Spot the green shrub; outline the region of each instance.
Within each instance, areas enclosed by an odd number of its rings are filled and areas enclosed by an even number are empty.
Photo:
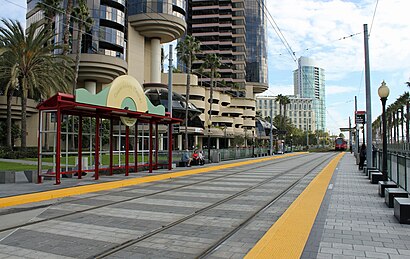
[[[16,147],[15,150],[5,147],[0,147],[0,158],[14,159],[27,158],[36,158],[37,156],[37,151],[38,153],[37,147],[32,147],[22,148]]]

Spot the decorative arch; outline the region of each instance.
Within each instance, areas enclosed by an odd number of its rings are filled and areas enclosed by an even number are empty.
[[[118,108],[123,108],[122,105],[124,101],[129,102],[131,98],[132,102],[133,100],[137,110],[133,111],[144,112],[148,112],[148,106],[146,97],[142,87],[138,81],[134,77],[127,75],[122,76],[118,77],[111,83],[109,91],[107,97],[107,104],[106,102],[107,107]],[[130,110],[134,109],[134,107],[129,107]]]

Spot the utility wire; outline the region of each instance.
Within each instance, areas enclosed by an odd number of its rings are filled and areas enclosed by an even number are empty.
[[[372,19],[370,28],[369,32],[369,36],[370,36],[374,22],[375,18],[378,5],[379,0],[377,0],[376,3],[375,8],[374,10]]]

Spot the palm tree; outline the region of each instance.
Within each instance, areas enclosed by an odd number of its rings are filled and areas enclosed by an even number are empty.
[[[41,1],[37,2],[36,7],[43,11],[43,14],[46,20],[45,23],[45,29],[48,31],[52,30],[52,26],[54,21],[55,16],[59,13],[64,11],[63,10],[60,6],[62,1],[63,0],[39,0]]]
[[[1,39],[0,44],[0,71],[2,71],[0,79],[1,80],[0,84],[2,87],[2,92],[6,97],[7,103],[6,108],[7,106],[6,123],[6,143],[7,147],[12,148],[12,126],[11,107],[11,103],[14,91],[17,84],[10,80],[13,77],[9,74],[10,70],[6,70],[10,63],[16,63],[12,61],[11,62],[11,58],[9,54],[5,52],[5,46],[3,41]]]
[[[409,131],[410,109],[410,96],[409,92],[406,92],[404,95],[406,106],[406,140],[409,144],[410,142],[410,135]]]
[[[280,94],[276,97],[275,101],[279,103],[279,107],[280,111],[279,114],[283,119],[281,119],[281,121],[280,125],[281,129],[283,128],[283,124],[286,119],[286,105],[290,103],[290,101],[289,97],[285,96],[281,94]],[[282,105],[284,109],[284,113],[283,118],[282,116]]]
[[[63,41],[64,46],[63,51],[63,55],[67,55],[69,51],[70,46],[69,46],[70,30],[71,15],[73,8],[73,0],[67,0],[67,4],[65,9],[64,22]]]
[[[281,117],[282,113],[282,101],[284,97],[282,94],[278,94],[276,98],[275,97],[275,102],[278,102],[279,104],[279,114]],[[278,125],[279,127],[282,125]]]
[[[284,109],[284,114],[283,116],[285,122],[286,120],[286,113],[287,105],[290,104],[290,100],[288,96],[283,96],[282,100],[282,104]]]
[[[2,87],[2,92],[6,97],[7,102],[6,107],[6,145],[7,147],[12,148],[12,127],[11,106],[13,94],[15,90],[15,85],[11,83],[8,76],[4,76],[4,77],[0,79],[1,80],[0,84]],[[0,61],[1,65],[0,66],[2,67],[5,61],[1,60]]]
[[[216,76],[217,70],[221,65],[221,59],[217,54],[213,53],[212,54],[208,53],[205,57],[204,64],[203,62],[203,67],[210,70],[211,79],[210,84],[209,113],[208,134],[208,145],[207,143],[208,149],[208,157],[210,157],[210,131],[212,120],[212,112],[213,98],[213,94],[214,80]]]
[[[77,24],[78,28],[77,42],[77,46],[75,64],[75,73],[73,89],[73,96],[75,93],[78,78],[80,58],[81,52],[82,42],[82,38],[85,32],[90,30],[93,22],[92,18],[90,17],[90,13],[87,4],[84,0],[79,0],[78,5],[73,9],[72,16]]]
[[[188,108],[190,89],[190,80],[192,69],[192,63],[196,58],[195,53],[198,53],[200,50],[200,41],[193,36],[187,35],[182,41],[178,42],[177,47],[176,46],[178,56],[185,65],[187,70],[186,94],[185,99],[185,149],[188,149],[188,133],[187,129],[188,123]]]
[[[62,90],[67,91],[69,82],[72,80],[73,72],[68,63],[63,61],[70,61],[65,56],[57,55],[53,55],[54,51],[62,46],[54,45],[46,45],[54,35],[43,28],[37,23],[32,24],[27,30],[27,35],[21,25],[18,21],[9,21],[5,19],[1,20],[5,27],[0,27],[0,38],[3,43],[1,54],[10,57],[9,63],[4,65],[4,69],[0,70],[0,77],[7,74],[14,87],[18,87],[21,94],[21,108],[22,112],[21,127],[21,147],[26,148],[26,132],[27,130],[26,117],[27,98],[35,95],[43,97],[48,97],[55,91]],[[61,73],[61,71],[66,71],[66,73]]]
[[[216,76],[216,72],[219,67],[220,69],[221,63],[221,59],[217,54],[213,53],[211,54],[207,54],[205,57],[204,64],[203,62],[203,67],[210,70],[211,81],[210,82],[210,96],[209,101],[210,105],[209,114],[209,119],[211,122],[212,110],[213,96],[214,80]]]

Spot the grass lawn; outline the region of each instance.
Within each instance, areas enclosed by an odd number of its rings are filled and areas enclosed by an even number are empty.
[[[105,165],[109,165],[109,154],[103,154],[100,158],[101,161],[102,159],[102,164]],[[78,156],[69,156],[68,159],[68,164],[71,165],[75,165],[76,163],[76,157]],[[53,162],[53,158],[51,157],[43,157],[41,162],[46,162],[51,163]],[[167,160],[167,156],[163,155],[159,155],[158,158],[159,161],[165,161]],[[113,155],[113,160],[114,164],[118,164],[118,155]],[[134,156],[132,153],[129,157],[129,163],[134,163]],[[65,164],[66,162],[66,157],[62,155],[61,160],[61,164]],[[125,155],[121,155],[121,164],[125,164]],[[37,161],[37,158],[24,158],[24,160],[33,161]],[[148,154],[144,154],[144,161],[147,162],[148,160]],[[138,161],[141,162],[142,160],[142,155],[138,155]],[[89,159],[89,155],[83,155],[83,157],[88,157]],[[94,161],[94,156],[93,159]]]
[[[5,171],[16,171],[33,170],[37,170],[37,165],[30,165],[14,163],[6,162],[0,162],[0,170]],[[42,169],[46,169],[51,168],[48,166],[43,166]]]

